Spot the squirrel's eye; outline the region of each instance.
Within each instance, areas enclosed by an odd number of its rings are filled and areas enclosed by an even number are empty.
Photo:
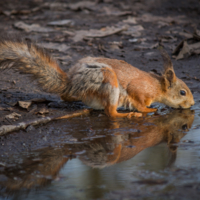
[[[180,90],[180,94],[183,96],[187,95],[185,94],[187,93],[183,90]]]
[[[187,130],[187,124],[185,124],[182,126],[182,130]]]

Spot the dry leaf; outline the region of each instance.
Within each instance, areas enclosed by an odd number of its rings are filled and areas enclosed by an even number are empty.
[[[186,16],[183,15],[179,16],[181,15],[173,17],[169,16],[165,17],[161,16],[156,16],[149,13],[145,13],[147,14],[144,14],[137,18],[137,20],[139,20],[145,22],[149,22],[153,23],[151,22],[157,23],[161,21],[164,22],[168,23],[169,26],[171,24],[169,23],[173,23],[175,22],[179,24],[187,23],[188,21],[186,17]]]
[[[200,42],[192,44],[188,44],[186,40],[184,41],[178,45],[178,46],[174,51],[173,53],[175,54],[179,54],[176,57],[177,60],[182,59],[193,54],[200,54]]]
[[[179,35],[184,37],[188,39],[189,39],[193,38],[193,34],[184,32],[178,32]]]
[[[135,17],[130,17],[130,16],[125,20],[123,20],[124,23],[133,24],[137,24],[136,19]]]
[[[84,9],[93,10],[95,9],[91,9],[96,5],[96,2],[94,1],[79,1],[79,2],[71,4],[68,4],[67,7],[74,11],[82,10]]]
[[[48,114],[49,112],[50,111],[46,108],[43,108],[39,110],[38,113],[38,114],[45,115],[43,114]]]
[[[142,45],[134,45],[134,49],[143,50],[150,49],[154,49],[158,47],[159,45],[159,43],[151,44],[143,42],[143,43],[140,44]]]
[[[43,7],[35,7],[35,8],[28,10],[18,10],[6,11],[2,11],[3,14],[7,16],[14,15],[26,15],[37,11],[41,9]]]
[[[113,27],[106,27],[103,29],[99,30],[95,29],[91,29],[87,31],[88,30],[83,30],[77,31],[75,32],[75,36],[73,38],[74,41],[76,42],[80,41],[85,38],[87,39],[88,38],[96,38],[94,37],[98,38],[105,37],[118,33],[127,29],[127,26],[123,26],[118,28],[117,26],[117,28],[112,26]]]
[[[113,42],[109,42],[110,47],[115,50],[115,49],[119,49],[122,48],[123,44],[122,46],[122,42],[114,41]]]
[[[27,109],[31,106],[32,102],[30,101],[18,101],[19,106],[22,108]]]
[[[134,37],[138,37],[142,34],[139,32],[144,30],[144,28],[140,25],[136,25],[134,26],[129,26],[127,30],[122,32],[124,33],[122,34],[129,35],[130,35]]]
[[[61,3],[57,2],[51,3],[47,2],[43,4],[43,7],[49,8],[51,10],[61,10],[61,11],[66,9],[68,6],[68,4],[66,3]]]
[[[119,17],[120,16],[130,15],[133,13],[130,11],[122,11],[114,9],[108,7],[104,7],[103,10],[104,11],[100,14],[97,15],[100,16],[111,15]]]
[[[194,38],[198,40],[200,40],[200,30],[196,29],[193,35]]]
[[[116,12],[112,12],[108,15],[118,16],[116,17],[120,16],[131,15],[132,13],[132,11],[118,11]],[[103,15],[103,14],[102,13],[102,15]]]
[[[48,43],[42,43],[38,45],[40,46],[47,49],[57,50],[61,52],[66,52],[70,47],[65,44],[55,43],[50,42]]]
[[[42,27],[38,24],[33,24],[29,25],[25,23],[20,21],[21,22],[18,22],[14,23],[14,27],[25,31],[28,32],[46,32],[44,33],[49,32],[53,32],[54,30],[54,29]]]
[[[21,115],[15,112],[14,112],[10,114],[5,116],[5,118],[10,119],[16,119],[20,117],[21,117]]]
[[[73,26],[75,24],[73,20],[65,19],[66,20],[62,20],[50,22],[46,25],[55,26]]]

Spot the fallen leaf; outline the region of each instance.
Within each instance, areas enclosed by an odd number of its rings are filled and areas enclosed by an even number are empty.
[[[198,40],[200,40],[200,30],[196,29],[194,32],[193,37]]]
[[[14,23],[14,27],[25,31],[28,32],[46,32],[44,33],[49,32],[53,32],[54,30],[54,29],[42,27],[38,24],[33,24],[29,25],[23,22],[19,21],[19,22]]]
[[[110,27],[106,27],[103,29],[99,30],[91,29],[85,37],[98,37],[96,38],[100,37],[104,37],[112,35],[118,33],[127,29],[127,27],[125,26],[118,28],[112,26]]]
[[[124,1],[120,1],[119,3],[120,7],[124,10],[130,10],[130,5],[128,4]],[[133,11],[134,15],[136,15],[135,11],[134,13]],[[104,1],[105,3],[105,0]],[[111,2],[112,2],[112,1],[111,0]]]
[[[80,2],[68,4],[67,7],[74,11],[83,10],[83,9],[94,10],[92,9],[96,4],[96,2],[94,1],[78,1]]]
[[[42,115],[50,113],[49,112],[49,110],[45,108],[41,108],[43,109],[40,109],[37,113]]]
[[[5,111],[13,111],[13,108],[11,107],[10,107],[1,108]]]
[[[129,26],[127,30],[123,31],[123,34],[128,35],[130,35],[134,37],[139,37],[141,34],[140,30],[141,31],[145,30],[144,29],[141,25],[136,25],[134,26]]]
[[[121,11],[115,8],[111,7],[105,7],[100,11],[103,13],[97,15],[100,16],[106,16],[104,15],[112,16],[110,15],[114,16],[118,16],[117,17],[121,16],[130,15],[132,14],[132,11]]]
[[[74,36],[75,35],[74,32],[69,31],[65,30],[61,32],[63,33],[70,36]]]
[[[70,47],[65,44],[55,43],[49,42],[51,43],[42,43],[38,45],[40,46],[47,49],[57,50],[61,52],[66,52]]]
[[[85,39],[90,38],[97,38],[106,37],[123,31],[127,29],[127,26],[123,26],[118,28],[119,27],[115,27],[111,26],[112,27],[106,27],[103,29],[99,30],[95,29],[85,30],[76,31],[75,34],[76,35],[72,38],[74,42],[76,42],[80,41],[85,38]]]
[[[161,42],[166,43],[173,43],[177,41],[177,38],[176,38],[172,36],[164,35],[165,36],[161,36],[159,39]]]
[[[73,26],[75,24],[73,20],[65,19],[66,20],[53,21],[48,23],[47,25],[54,26]]]
[[[10,119],[16,119],[20,117],[21,117],[21,115],[15,112],[14,112],[10,114],[5,116],[5,118]]]
[[[18,10],[6,11],[2,11],[3,14],[7,16],[14,15],[26,15],[40,10],[42,7],[35,7],[35,8],[28,10]]]
[[[27,109],[31,106],[32,102],[30,101],[18,101],[19,106],[22,108]]]
[[[65,10],[68,6],[68,4],[66,3],[60,3],[56,2],[52,3],[47,2],[43,4],[44,9],[45,8],[49,8],[51,10],[60,10],[58,11],[62,10],[61,11]]]
[[[193,54],[200,54],[200,42],[192,44],[188,44],[187,41],[183,41],[182,49],[181,46],[182,42],[180,45],[179,43],[178,50],[177,49],[178,48],[176,48],[173,53],[175,53],[173,54],[177,53],[179,49],[180,50],[177,56],[176,57],[177,60],[182,59],[189,56]]]
[[[134,43],[136,43],[140,40],[137,38],[131,38],[133,39],[129,39],[129,42]]]
[[[89,31],[85,30],[78,30],[80,31],[76,31],[73,38],[71,39],[75,42],[77,42],[83,40],[83,39],[87,34]]]
[[[186,39],[182,40],[177,46],[174,50],[173,53],[175,56],[173,56],[176,60],[182,59],[191,55],[196,54],[196,55],[200,54],[200,31],[196,29],[195,30],[193,34],[189,33],[185,33],[188,34],[184,36],[186,36]]]
[[[132,11],[119,11],[115,12],[111,12],[109,15],[117,16],[121,16],[130,15],[132,14]]]
[[[189,39],[193,38],[193,34],[184,32],[178,32],[179,35],[184,37],[188,39]]]
[[[164,27],[169,26],[169,23],[168,22],[158,21],[157,24],[158,24],[158,28],[160,28]]]
[[[153,44],[149,44],[149,43],[144,42],[142,43],[140,44],[142,45],[134,45],[134,49],[143,50],[150,49],[154,49],[158,47],[159,45],[159,43],[158,42]]]
[[[156,16],[149,13],[146,13],[137,18],[137,20],[141,21],[146,22],[160,23],[160,21],[165,22],[169,23],[167,24],[169,25],[173,23],[184,24],[182,23],[187,23],[188,21],[188,20],[185,15],[173,16],[174,17],[168,16],[165,17],[161,16]]]
[[[122,42],[114,41],[113,42],[109,42],[110,47],[113,49],[119,49],[123,47]]]
[[[200,42],[196,42],[198,43],[189,44],[189,47],[191,51],[194,51],[199,49],[200,51]]]
[[[136,19],[135,17],[130,17],[130,16],[125,20],[123,20],[124,23],[133,24],[137,24]]]

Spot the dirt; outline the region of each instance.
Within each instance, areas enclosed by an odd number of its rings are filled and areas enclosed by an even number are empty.
[[[162,73],[163,65],[160,54],[157,49],[158,45],[162,45],[172,58],[176,75],[187,83],[193,93],[196,105],[182,117],[179,112],[174,114],[181,121],[181,127],[185,124],[192,124],[187,116],[198,116],[199,112],[200,78],[200,56],[196,53],[185,55],[181,60],[176,60],[172,52],[181,42],[196,30],[200,30],[200,2],[196,0],[181,1],[175,0],[135,0],[131,1],[107,0],[100,0],[75,4],[80,1],[69,0],[65,1],[27,0],[8,0],[0,3],[0,24],[1,34],[11,37],[22,37],[28,40],[32,40],[45,47],[59,63],[62,69],[67,72],[77,60],[86,56],[101,56],[123,60],[145,71],[153,71],[157,73]],[[107,153],[113,150],[113,146],[104,146],[104,142],[111,143],[116,147],[117,143],[113,142],[112,135],[122,131],[125,136],[133,130],[134,138],[137,131],[144,133],[143,124],[147,125],[152,128],[151,122],[159,127],[156,115],[148,116],[153,118],[153,122],[147,117],[141,121],[133,121],[133,125],[140,124],[138,128],[131,130],[130,121],[123,121],[114,122],[110,120],[100,111],[93,111],[90,116],[80,117],[74,119],[53,122],[45,125],[30,126],[25,130],[14,132],[0,137],[0,179],[2,190],[2,197],[7,197],[14,191],[24,187],[30,189],[36,185],[48,185],[67,161],[77,156],[77,152],[87,151],[91,146],[85,144],[85,141],[99,141]],[[45,116],[58,116],[85,108],[81,102],[75,103],[62,102],[57,96],[43,92],[38,88],[36,83],[30,81],[27,75],[17,73],[11,70],[1,71],[0,86],[0,126],[18,123]],[[142,173],[149,181],[127,183],[127,188],[118,191],[114,189],[106,193],[104,197],[106,199],[198,199],[200,191],[199,183],[200,169],[186,168],[188,169],[171,168],[165,170],[159,179],[155,178],[152,172],[141,171],[139,177]],[[193,141],[179,143],[184,134],[175,137],[177,145],[170,148],[189,148],[198,149],[200,144]],[[159,115],[165,124],[167,116],[174,110],[162,105],[156,105],[159,109]],[[18,101],[26,101],[32,99],[44,99],[40,102],[34,102],[27,108],[20,107]],[[34,170],[43,172],[44,177],[51,174],[52,178],[39,180],[32,174]],[[39,164],[56,168],[54,172],[47,172],[39,167]],[[163,138],[148,145],[143,149],[158,144],[162,141],[168,142]],[[6,116],[13,113],[19,114],[12,118],[7,118]],[[32,30],[25,25],[38,25]],[[19,171],[26,169],[26,173],[20,175]],[[40,161],[34,158],[40,153]],[[131,142],[125,146],[136,146]],[[48,161],[41,156],[45,154],[44,158],[51,157]],[[172,129],[178,131],[179,126]],[[18,21],[26,24],[19,25]],[[199,42],[193,38],[194,43]],[[134,192],[130,187],[135,187]],[[196,129],[200,128],[197,123]],[[18,182],[12,183],[13,179]],[[173,120],[166,122],[170,124]],[[12,177],[19,177],[17,180]],[[59,22],[61,20],[69,20]]]

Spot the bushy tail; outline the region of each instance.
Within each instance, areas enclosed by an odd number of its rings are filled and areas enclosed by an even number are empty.
[[[67,74],[61,70],[56,61],[51,58],[45,50],[33,44],[22,41],[2,40],[0,43],[0,69],[12,68],[20,72],[32,75],[33,79],[37,80],[37,81],[40,86],[44,91],[57,94],[62,95],[67,85],[67,79],[68,81]]]

